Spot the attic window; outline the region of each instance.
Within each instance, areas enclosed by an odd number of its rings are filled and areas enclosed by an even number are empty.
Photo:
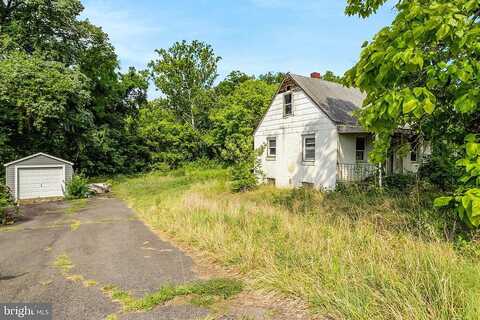
[[[292,116],[293,115],[292,100],[292,93],[290,92],[288,92],[284,94],[284,117]]]

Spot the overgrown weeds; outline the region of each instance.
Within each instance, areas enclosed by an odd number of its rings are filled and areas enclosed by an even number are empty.
[[[430,205],[433,194],[426,190],[401,194],[349,188],[331,193],[323,193],[312,190],[279,190],[267,185],[254,191],[240,194],[230,193],[225,170],[193,171],[159,176],[155,174],[124,180],[114,186],[115,193],[129,202],[146,222],[177,240],[209,254],[222,264],[238,269],[257,287],[299,297],[308,302],[314,313],[341,319],[477,319],[480,309],[480,269],[478,257],[458,249],[454,240],[458,235],[448,217],[442,217]]]
[[[7,186],[0,183],[0,225],[9,224],[13,223],[18,213],[18,207],[17,207],[13,196],[10,189]]]

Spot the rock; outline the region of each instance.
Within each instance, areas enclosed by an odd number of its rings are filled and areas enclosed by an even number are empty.
[[[89,190],[90,190],[96,194],[100,194],[109,193],[111,190],[111,185],[110,185],[106,183],[92,183],[94,184],[89,184]]]

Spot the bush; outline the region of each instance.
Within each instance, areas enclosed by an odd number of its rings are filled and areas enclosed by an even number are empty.
[[[384,178],[384,184],[385,188],[394,191],[406,191],[415,185],[417,179],[415,175],[411,174],[393,174]]]
[[[249,162],[244,161],[234,164],[230,170],[232,182],[231,188],[233,192],[242,192],[252,190],[256,187],[258,182],[254,170],[253,166]]]
[[[88,182],[86,178],[80,175],[74,175],[69,183],[67,184],[66,189],[66,195],[67,199],[78,199],[91,197],[92,193],[89,189],[88,184]]]
[[[456,181],[461,177],[462,173],[461,168],[455,165],[455,161],[445,157],[437,156],[425,156],[425,159],[418,171],[418,175],[421,179],[426,180],[445,191],[451,191],[455,189]]]
[[[251,147],[254,141],[248,141],[244,143],[235,147],[230,147],[231,151],[236,154],[236,161],[230,170],[232,182],[231,188],[233,192],[241,192],[255,189],[258,184],[258,176],[264,176],[261,167],[261,163],[259,156],[264,152],[264,145],[254,151]]]
[[[13,222],[15,216],[18,212],[18,208],[13,197],[10,190],[6,185],[0,184],[0,224],[5,224]]]

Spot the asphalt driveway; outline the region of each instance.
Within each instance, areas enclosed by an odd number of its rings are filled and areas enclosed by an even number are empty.
[[[169,283],[177,284],[193,280],[197,277],[192,269],[193,263],[190,258],[170,244],[161,240],[145,226],[123,202],[114,198],[94,198],[79,206],[70,208],[67,202],[55,202],[26,206],[22,210],[26,219],[12,227],[0,227],[0,303],[19,302],[53,303],[53,319],[103,319],[115,313],[119,319],[202,319],[208,315],[208,310],[185,303],[164,305],[143,313],[120,313],[121,307],[102,291],[102,287],[113,285],[128,291],[138,297],[156,290],[163,285]],[[72,267],[68,272],[70,278],[55,265],[60,257],[68,257]]]

